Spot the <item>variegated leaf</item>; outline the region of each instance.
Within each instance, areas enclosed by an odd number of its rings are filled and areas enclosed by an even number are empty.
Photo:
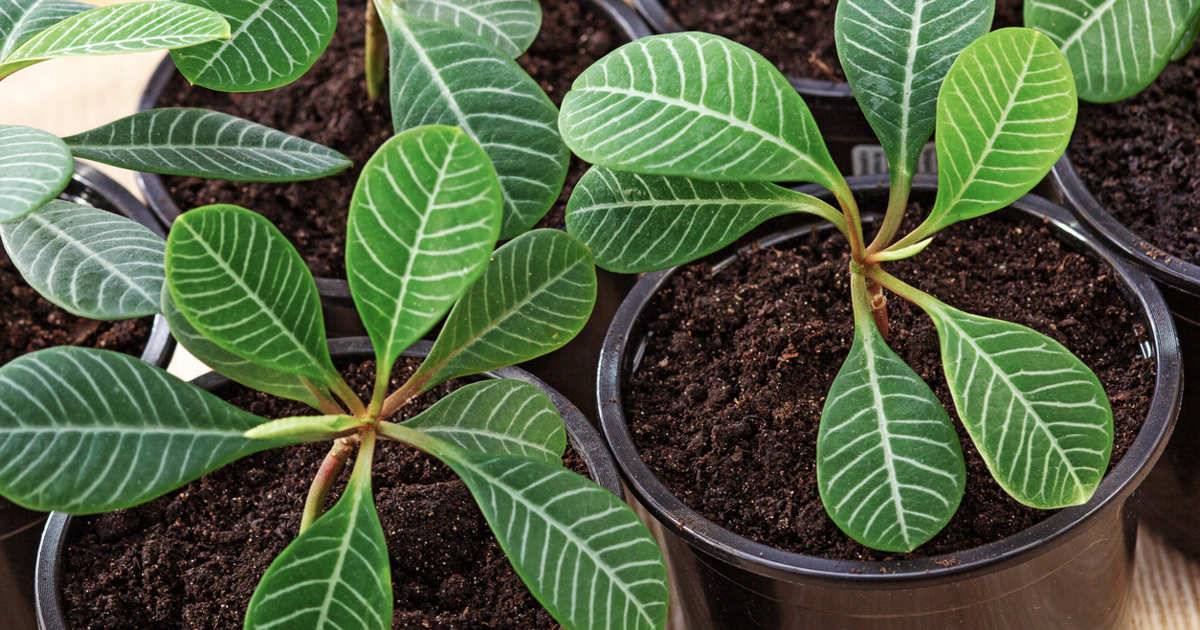
[[[74,162],[69,151],[60,139],[53,135],[33,128],[9,125],[0,125],[0,223],[16,219],[36,210],[55,198],[67,186],[74,171]]]
[[[808,213],[824,218],[845,231],[845,222],[840,212],[814,197],[769,183],[747,182],[710,182],[682,177],[643,175],[593,167],[580,179],[573,192],[566,211],[566,230],[591,249],[599,266],[618,273],[637,273],[666,268],[691,261],[721,249],[768,219],[792,213]]]
[[[239,181],[274,182],[318,179],[351,167],[351,162],[342,154],[318,144],[227,114],[195,108],[165,108],[144,111],[63,140],[75,156],[138,171]]]
[[[678,33],[643,38],[620,47],[582,73],[565,99],[559,125],[569,147],[585,161],[617,170],[722,181],[793,181],[814,182],[836,190],[845,187],[805,103],[783,75],[758,53],[720,36],[701,33]]]
[[[479,143],[494,165],[503,191],[504,211],[500,238],[512,238],[531,228],[544,216],[559,196],[565,179],[570,154],[560,138],[556,125],[557,110],[538,84],[511,59],[466,31],[450,26],[418,19],[401,8],[405,3],[392,0],[376,0],[380,15],[389,37],[391,66],[391,103],[394,126],[397,132],[425,125],[437,124],[461,127]]]
[[[1113,102],[1137,93],[1152,83],[1178,48],[1185,33],[1200,12],[1200,0],[1027,0],[1024,6],[1025,25],[1046,33],[1066,56],[1075,75],[1080,98],[1095,102]]]
[[[428,356],[412,379],[427,379],[423,391],[449,378],[477,373],[526,361],[559,348],[576,336],[590,317],[596,296],[596,276],[592,257],[586,246],[559,230],[539,229],[524,234],[496,250],[486,271],[454,306]]]
[[[29,509],[84,514],[112,511],[145,502],[241,457],[274,446],[274,442],[245,439],[243,432],[264,421],[131,356],[111,351],[64,346],[26,354],[0,367],[0,494]]]
[[[66,0],[0,0],[0,61],[4,60],[19,46],[34,35],[65,19],[94,8],[92,5]]]
[[[404,0],[404,8],[418,18],[448,24],[472,33],[513,58],[520,56],[535,40],[540,29],[542,17],[541,8],[537,0]]]
[[[227,351],[263,367],[301,376],[329,386],[340,381],[327,348],[320,303],[314,279],[299,255],[283,235],[265,217],[236,206],[214,205],[188,211],[176,219],[169,235],[165,262],[167,281],[174,304],[195,329]]]
[[[128,218],[92,207],[56,200],[17,220],[0,224],[0,235],[11,260],[26,281],[46,299],[70,312],[83,317],[105,320],[127,319],[159,313],[164,276],[164,240],[148,228]]]
[[[459,388],[422,413],[402,424],[465,449],[484,453],[518,455],[552,464],[561,464],[566,442],[563,422],[550,399],[535,386],[515,380],[493,379]]]
[[[198,44],[230,36],[230,26],[220,15],[208,10],[169,0],[150,0],[94,8],[70,16],[31,36],[0,61],[0,79],[33,63],[53,58],[119,54],[167,49]]]
[[[502,209],[501,188],[487,156],[471,137],[454,127],[430,126],[405,131],[385,143],[367,163],[358,182],[349,212],[346,252],[347,272],[352,295],[365,327],[372,340],[381,370],[388,371],[400,353],[434,326],[486,268],[499,231]]]
[[[171,51],[171,55],[178,69],[192,83],[212,89],[230,92],[258,91],[276,88],[292,82],[307,72],[328,46],[337,25],[337,0],[185,0],[189,3],[214,10],[224,16],[233,28],[230,39]]]

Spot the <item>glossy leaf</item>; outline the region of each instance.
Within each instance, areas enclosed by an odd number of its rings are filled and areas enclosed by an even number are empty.
[[[895,184],[908,186],[922,151],[934,129],[939,88],[956,57],[971,43],[989,31],[994,11],[994,0],[844,0],[837,5],[835,34],[839,58],[858,103],[884,149]]]
[[[822,412],[817,445],[817,473],[820,496],[828,514],[844,533],[870,548],[907,554],[931,538],[947,524],[959,506],[965,488],[965,466],[957,434],[947,413],[928,385],[887,345],[872,320],[863,285],[855,287],[856,310],[854,339],[849,355],[831,386]],[[851,280],[861,285],[861,276]]]
[[[496,251],[485,273],[454,306],[429,354],[413,379],[428,379],[423,391],[447,379],[477,373],[526,361],[559,348],[576,336],[590,317],[596,296],[596,277],[592,256],[586,247],[565,233],[557,230],[542,229],[529,232],[507,243]]]
[[[448,24],[469,32],[513,58],[520,56],[535,40],[540,29],[542,17],[541,8],[537,0],[404,0],[404,8],[418,18]]]
[[[1200,10],[1200,0],[1041,0],[1028,0],[1024,6],[1025,25],[1046,33],[1066,56],[1075,75],[1080,98],[1095,102],[1113,102],[1136,94],[1153,82],[1177,49],[1185,32]]]
[[[315,143],[227,114],[195,108],[165,108],[144,111],[77,135],[65,138],[65,142],[75,156],[138,171],[240,181],[275,182],[317,179],[351,167],[350,161],[338,152]]]
[[[315,409],[320,407],[315,395],[305,384],[302,377],[259,365],[230,352],[204,336],[191,325],[175,305],[168,288],[164,282],[161,300],[161,311],[167,321],[172,337],[190,353],[210,368],[228,378],[250,388],[276,396],[300,401]]]
[[[67,186],[74,171],[74,162],[68,149],[56,136],[33,128],[9,125],[0,125],[0,222],[13,220],[36,210],[55,198]]]
[[[148,228],[128,218],[91,207],[55,200],[40,209],[14,221],[0,224],[0,235],[11,260],[26,281],[45,298],[68,311],[82,317],[105,320],[127,319],[159,313],[161,292],[164,282],[164,240]]]
[[[321,416],[300,416],[283,418],[263,423],[245,432],[245,437],[253,439],[272,439],[291,444],[332,439],[340,434],[363,426],[367,421],[363,419],[345,415],[323,415]]]
[[[167,280],[173,302],[194,328],[226,350],[258,365],[328,384],[339,380],[327,348],[320,303],[315,282],[299,255],[278,229],[262,216],[236,206],[216,205],[190,210],[176,219],[169,236],[166,257]]]
[[[531,228],[550,209],[562,190],[570,155],[556,129],[557,110],[541,88],[516,62],[464,30],[412,17],[396,0],[375,0],[390,43],[392,118],[397,132],[433,123],[460,127],[480,143],[496,168],[503,192],[504,208],[501,238],[512,238]]]
[[[1048,38],[1030,29],[1002,29],[982,37],[959,56],[944,82],[938,104],[937,143],[939,183],[935,206],[924,226],[924,237],[952,223],[1003,209],[1029,191],[1041,181],[1063,153],[1074,129],[1077,107],[1075,85],[1065,59]]]
[[[226,40],[175,50],[171,54],[177,68],[192,83],[216,90],[231,92],[259,91],[276,88],[292,82],[307,72],[328,46],[337,25],[337,0],[185,0],[191,4],[211,9],[223,15],[232,27],[232,37]]]
[[[335,505],[298,536],[272,563],[255,590],[246,614],[244,627],[248,630],[267,630],[271,628],[292,628],[310,630],[389,630],[392,626],[393,599],[387,546],[371,493],[370,461],[360,459],[344,493]]]
[[[499,231],[502,209],[501,188],[487,156],[475,141],[457,127],[431,126],[405,131],[385,143],[366,164],[355,191],[349,213],[346,250],[347,272],[352,295],[383,370],[392,365],[400,353],[432,328],[486,268]]]
[[[945,372],[959,415],[993,476],[1008,493],[1025,505],[1046,509],[1082,504],[1092,496],[1106,470],[1113,442],[1113,418],[1108,399],[1096,376],[1060,343],[1021,325],[967,314],[935,301],[924,306],[937,327]]]
[[[563,422],[550,399],[535,386],[515,380],[492,379],[459,388],[422,413],[402,424],[464,449],[483,453],[517,455],[552,464],[561,464],[566,444]]]
[[[667,611],[666,572],[658,546],[633,511],[616,497],[589,480],[559,465],[513,456],[460,451],[437,454],[465,481],[515,569],[544,607],[568,630],[657,630],[665,627]]]
[[[219,14],[187,4],[165,0],[153,0],[118,4],[88,9],[56,22],[30,37],[0,61],[0,79],[33,63],[53,58],[134,53],[190,46],[231,36],[230,26]]]
[[[243,456],[274,446],[273,442],[248,440],[241,434],[263,420],[133,357],[111,351],[64,346],[26,354],[0,367],[0,494],[29,509],[84,514],[112,511],[145,502]]]
[[[805,102],[777,69],[758,53],[722,37],[701,33],[677,33],[643,38],[620,47],[582,73],[565,99],[559,125],[569,147],[585,161],[619,170],[722,181],[805,181],[840,189],[842,181]]]
[[[692,261],[722,248],[770,218],[795,213],[808,213],[824,218],[845,231],[845,222],[840,212],[814,197],[768,183],[746,182],[719,183],[680,177],[645,175],[615,171],[602,167],[593,167],[580,179],[573,192],[566,211],[567,231],[591,249],[600,267],[619,273],[634,273],[662,269]]]
[[[91,5],[67,0],[0,0],[0,61],[4,60],[18,47],[34,35],[76,14],[95,8]]]

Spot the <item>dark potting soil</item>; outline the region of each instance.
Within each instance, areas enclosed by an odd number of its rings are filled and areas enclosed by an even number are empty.
[[[393,133],[387,97],[371,100],[366,97],[363,66],[364,21],[362,0],[343,0],[339,3],[338,28],[328,49],[311,70],[294,83],[272,91],[243,94],[221,93],[189,85],[181,75],[175,74],[164,89],[157,107],[202,107],[233,114],[336,149],[352,160],[355,166],[332,177],[314,181],[276,184],[241,183],[181,177],[163,177],[168,193],[182,210],[215,203],[233,203],[257,211],[271,220],[297,248],[316,276],[344,278],[344,234],[348,207],[362,166]],[[609,21],[572,0],[542,0],[543,26],[535,43],[518,61],[545,89],[558,105],[577,75],[621,42],[617,30]],[[584,164],[574,160],[562,197],[538,227],[564,228],[563,213],[569,193],[584,171]]]
[[[660,0],[684,29],[715,33],[740,42],[761,53],[788,76],[842,82],[846,80],[838,59],[834,34],[836,0]],[[998,0],[994,28],[1022,25],[1020,0]]]
[[[0,295],[3,295],[4,317],[0,319],[0,366],[24,354],[49,347],[65,345],[85,346],[122,352],[140,357],[150,336],[152,317],[114,322],[103,322],[74,316],[44,299],[24,281],[5,251],[0,247]]]
[[[245,458],[168,495],[133,509],[76,519],[64,554],[63,601],[69,627],[78,630],[125,630],[129,628],[239,629],[255,587],[272,561],[297,534],[307,489],[329,445],[316,444],[269,451]],[[394,629],[505,629],[559,628],[515,574],[464,484],[445,466],[412,448],[388,441],[377,443],[372,489],[388,546],[395,598]],[[241,408],[269,418],[311,413],[305,406],[234,386],[222,395]],[[364,397],[373,383],[374,361],[363,361],[342,369],[348,382]],[[466,381],[451,381],[422,396],[398,415],[402,420],[411,417]],[[393,388],[416,369],[417,361],[401,358],[393,378]],[[332,507],[349,477],[349,464],[326,503]],[[569,447],[566,465],[579,472],[587,470]]]
[[[748,538],[777,548],[835,559],[880,560],[899,557],[866,548],[844,535],[826,515],[817,492],[815,450],[819,419],[826,395],[853,341],[845,240],[835,232],[832,236],[809,236],[789,249],[762,249],[738,256],[728,268],[713,276],[709,265],[692,263],[673,276],[650,305],[649,342],[639,370],[625,385],[625,406],[633,437],[644,459],[674,494],[708,518]],[[1115,420],[1114,463],[1119,460],[1142,426],[1153,392],[1154,366],[1138,349],[1148,334],[1128,305],[1108,267],[1059,243],[1048,226],[1029,219],[992,216],[952,225],[917,259],[889,265],[894,274],[964,311],[1021,323],[1060,341],[1095,371],[1111,399]],[[951,524],[912,555],[927,556],[960,551],[1003,538],[1035,524],[1051,513],[1022,507],[994,482],[958,419],[941,368],[936,331],[927,315],[898,297],[889,296],[890,345],[932,387],[954,420],[967,462],[966,494]]]
[[[1180,62],[1169,64],[1154,84],[1138,95],[1114,104],[1090,104],[1081,102],[1077,126],[1069,148],[1069,155],[1085,184],[1100,203],[1133,232],[1153,245],[1194,264],[1200,264],[1200,102],[1200,54],[1195,52]]]

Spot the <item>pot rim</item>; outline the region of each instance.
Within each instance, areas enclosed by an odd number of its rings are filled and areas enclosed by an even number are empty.
[[[1067,205],[1084,224],[1098,235],[1106,245],[1122,254],[1146,271],[1156,280],[1194,296],[1200,297],[1200,266],[1184,260],[1163,250],[1134,232],[1110,213],[1106,206],[1100,203],[1082,180],[1075,166],[1065,152],[1053,169],[1053,181],[1062,193]]]
[[[75,171],[71,178],[72,183],[93,191],[97,194],[121,214],[146,227],[161,237],[166,238],[165,228],[154,213],[117,182],[93,167],[77,160],[75,164]],[[175,349],[175,341],[171,335],[165,319],[160,313],[153,316],[150,333],[140,357],[143,361],[159,367],[164,367],[168,364]]]
[[[828,99],[842,99],[853,101],[858,106],[849,83],[842,81],[833,81],[807,78],[784,74],[788,81],[803,96],[818,97]],[[688,30],[678,22],[668,9],[658,0],[630,0],[635,8],[645,19],[653,33],[664,34],[683,32]]]
[[[653,34],[648,25],[633,8],[618,0],[573,0],[587,5],[612,22],[620,35],[632,41]],[[169,227],[182,212],[168,192],[161,175],[144,172],[136,172],[137,184],[153,214],[162,225]],[[166,54],[155,68],[138,101],[137,111],[142,112],[157,108],[157,102],[177,70],[170,54]],[[323,297],[337,299],[350,299],[350,292],[347,280],[343,278],[316,277],[318,291]]]
[[[625,497],[615,462],[602,437],[574,404],[535,375],[519,368],[510,366],[481,373],[488,378],[517,380],[536,386],[549,397],[563,419],[568,438],[587,467],[592,480],[624,501]],[[39,630],[67,630],[58,586],[61,580],[60,563],[72,516],[61,512],[52,512],[47,520],[39,543],[35,576],[36,608]],[[374,358],[371,341],[365,336],[330,339],[328,345],[335,359],[351,357]],[[231,383],[229,379],[216,372],[207,372],[189,382],[210,392]],[[426,357],[434,344],[427,340],[419,340],[402,353],[403,357]]]
[[[1048,220],[1060,238],[1077,248],[1088,250],[1113,268],[1123,291],[1138,311],[1149,335],[1148,349],[1156,364],[1155,390],[1143,427],[1119,463],[1102,481],[1089,503],[1061,510],[1031,527],[995,542],[953,553],[891,562],[836,560],[777,549],[745,538],[711,521],[676,498],[642,460],[628,430],[622,402],[625,347],[650,299],[679,267],[646,274],[631,291],[617,313],[606,336],[597,375],[597,395],[600,402],[600,425],[632,494],[660,523],[707,556],[769,578],[787,581],[830,580],[881,586],[909,586],[911,582],[957,579],[1002,564],[1019,562],[1022,555],[1042,553],[1077,525],[1091,518],[1112,502],[1128,495],[1145,477],[1162,451],[1178,416],[1182,393],[1182,374],[1176,329],[1160,290],[1148,276],[1106,249],[1075,221],[1069,212],[1037,196],[1027,195],[1010,206],[1031,216]],[[853,191],[888,187],[887,175],[847,178]],[[768,247],[820,227],[818,223],[776,233],[758,243]],[[936,177],[917,176],[912,190],[927,193],[936,190]],[[801,189],[812,194],[828,196],[828,192],[813,185]]]

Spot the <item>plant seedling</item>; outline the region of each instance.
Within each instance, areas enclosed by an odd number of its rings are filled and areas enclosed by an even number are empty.
[[[938,331],[945,374],[959,416],[997,482],[1020,503],[1046,509],[1085,503],[1106,471],[1113,440],[1112,411],[1097,377],[1059,343],[1026,327],[961,312],[884,271],[888,262],[916,256],[945,226],[1007,207],[1042,179],[1065,149],[1078,111],[1075,84],[1068,62],[1048,37],[1031,29],[1003,29],[988,34],[995,6],[988,0],[844,0],[838,4],[835,34],[841,61],[859,103],[883,146],[892,171],[886,216],[873,240],[865,240],[856,201],[833,163],[806,105],[777,69],[748,48],[714,35],[683,33],[646,38],[620,48],[583,73],[564,102],[559,124],[568,146],[593,166],[576,188],[568,206],[567,229],[591,248],[600,266],[622,273],[660,269],[690,261],[720,249],[769,217],[803,212],[829,220],[850,242],[849,270],[855,332],[851,350],[827,397],[820,422],[816,468],[821,499],[834,522],[851,537],[875,549],[908,553],[936,534],[954,516],[964,491],[964,460],[948,414],[925,382],[888,347],[885,289],[915,303],[931,317]],[[925,221],[897,240],[921,149],[935,128],[939,169],[937,199]],[[815,198],[769,182],[816,182],[832,191],[841,211]]]
[[[30,223],[19,237],[53,293],[110,304],[158,302],[178,340],[201,360],[244,386],[308,403],[318,415],[270,420],[254,416],[136,359],[104,350],[64,347],[30,353],[0,367],[0,492],[28,508],[86,514],[134,506],[250,453],[302,442],[333,441],[304,505],[300,534],[270,566],[251,599],[244,627],[389,629],[392,622],[392,593],[384,534],[373,505],[370,470],[377,440],[396,440],[427,452],[452,468],[469,488],[518,573],[555,619],[571,630],[665,627],[666,575],[659,549],[631,509],[602,488],[562,466],[565,432],[552,402],[531,384],[493,379],[460,388],[406,422],[390,421],[398,410],[438,383],[520,362],[559,348],[577,334],[589,317],[596,295],[595,265],[587,248],[561,230],[532,230],[494,251],[503,210],[499,179],[481,147],[457,127],[427,126],[402,133],[383,145],[363,169],[349,212],[346,261],[352,295],[375,349],[378,374],[371,398],[363,402],[337,372],[329,353],[315,283],[296,251],[264,217],[234,205],[205,206],[180,215],[165,242],[146,231],[117,238],[115,230],[137,228],[110,216],[108,227],[84,221],[49,230]],[[401,352],[446,316],[441,333],[416,373],[396,391],[388,392],[390,372]],[[357,448],[349,485],[334,506],[322,514],[328,489]],[[45,241],[79,243],[74,247],[46,247]]]

